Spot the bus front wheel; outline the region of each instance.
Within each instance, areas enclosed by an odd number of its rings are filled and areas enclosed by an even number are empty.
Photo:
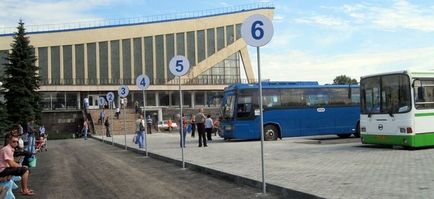
[[[264,140],[268,141],[273,140],[277,140],[278,135],[278,131],[276,127],[272,125],[266,125],[264,128]]]

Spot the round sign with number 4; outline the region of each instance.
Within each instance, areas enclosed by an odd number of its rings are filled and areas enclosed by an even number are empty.
[[[139,89],[143,90],[148,88],[150,84],[150,80],[148,76],[143,74],[141,75],[139,75],[136,79],[136,84]]]
[[[170,62],[169,64],[169,68],[172,74],[176,76],[182,76],[186,74],[189,70],[190,68],[190,64],[188,60],[188,59],[183,56],[179,55],[173,57]]]
[[[274,32],[272,23],[266,16],[258,14],[256,14],[249,17],[242,23],[241,32],[242,37],[248,45],[256,47],[264,46],[265,45],[270,41],[272,37]]]
[[[118,90],[118,95],[121,97],[126,97],[128,95],[129,91],[128,86],[124,85],[121,85]]]

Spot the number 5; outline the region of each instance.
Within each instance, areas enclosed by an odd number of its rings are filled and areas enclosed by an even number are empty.
[[[177,60],[176,63],[176,71],[179,72],[183,71],[183,69],[182,60]]]

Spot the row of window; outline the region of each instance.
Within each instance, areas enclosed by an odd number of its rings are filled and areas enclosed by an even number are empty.
[[[334,106],[343,106],[358,105],[360,99],[359,88],[354,89],[346,88],[307,88],[303,89],[299,88],[293,88],[289,89],[263,89],[263,104],[265,108],[274,108],[297,107],[311,107]],[[250,90],[240,90],[238,97],[238,104],[258,104],[258,91],[249,89]]]
[[[100,96],[105,96],[105,94],[99,93],[93,93],[81,94],[77,92],[41,92],[42,98],[41,104],[43,108],[47,110],[58,109],[78,109],[83,102],[84,96],[88,97],[89,101],[89,106],[98,106],[98,100]],[[174,91],[152,92],[150,91],[146,93],[146,102],[147,106],[157,106],[156,95],[158,95],[158,106],[179,106],[179,91]],[[194,102],[195,106],[208,106],[215,107],[221,105],[220,96],[222,96],[222,92],[212,91],[196,91],[194,95]],[[143,101],[143,97],[142,92],[132,92],[127,98],[127,107],[133,107],[136,100],[142,107]],[[192,107],[192,96],[193,96],[191,91],[183,91],[183,105],[186,107]],[[115,101],[118,102],[118,98],[116,96]],[[119,104],[117,102],[117,107]]]
[[[144,73],[148,75],[151,79],[166,79],[166,75],[168,81],[174,78],[170,71],[165,69],[170,60],[175,54],[182,55],[187,57],[192,67],[226,46],[231,44],[236,40],[241,38],[241,24],[237,24],[203,30],[194,31],[152,36],[147,37],[100,42],[96,43],[76,44],[74,49],[72,45],[58,46],[50,47],[51,77],[49,77],[48,68],[48,55],[49,51],[48,47],[38,47],[38,56],[41,79],[61,79],[60,69],[62,64],[63,66],[63,79],[73,79],[73,50],[75,50],[75,77],[79,79],[85,79],[85,60],[87,65],[88,79],[120,79],[121,75],[120,66],[123,65],[123,78],[132,78]],[[61,48],[63,48],[63,64],[60,59]],[[97,78],[97,62],[99,62],[99,78]],[[109,61],[111,64],[111,78],[109,75]],[[156,66],[154,71],[154,57]],[[108,53],[109,45],[111,50]],[[142,56],[144,56],[144,64],[143,61]],[[120,58],[122,53],[122,61]]]

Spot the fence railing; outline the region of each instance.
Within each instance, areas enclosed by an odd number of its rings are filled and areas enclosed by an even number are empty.
[[[241,12],[259,9],[274,8],[273,4],[270,2],[261,2],[263,3],[247,4],[243,5],[220,8],[187,12],[183,12],[159,15],[145,16],[130,18],[112,19],[98,20],[75,22],[70,23],[54,24],[30,25],[25,26],[27,34],[28,33],[48,32],[55,31],[62,31],[82,29],[88,29],[106,27],[120,26],[129,25],[160,22],[167,21],[197,18],[225,14],[237,12]],[[0,36],[12,34],[16,31],[16,27],[0,27]]]
[[[41,86],[60,85],[135,85],[135,79],[128,78],[122,79],[101,78],[99,79],[83,78],[79,78],[71,79],[73,78],[65,79],[41,79],[40,84]],[[223,78],[219,76],[214,77],[210,76],[211,77],[188,79],[181,79],[181,84],[184,85],[226,85],[238,83],[248,83],[248,79],[232,78]],[[152,79],[151,77],[150,81],[151,81],[150,85],[179,85],[179,79],[177,78],[171,80],[169,79]]]

